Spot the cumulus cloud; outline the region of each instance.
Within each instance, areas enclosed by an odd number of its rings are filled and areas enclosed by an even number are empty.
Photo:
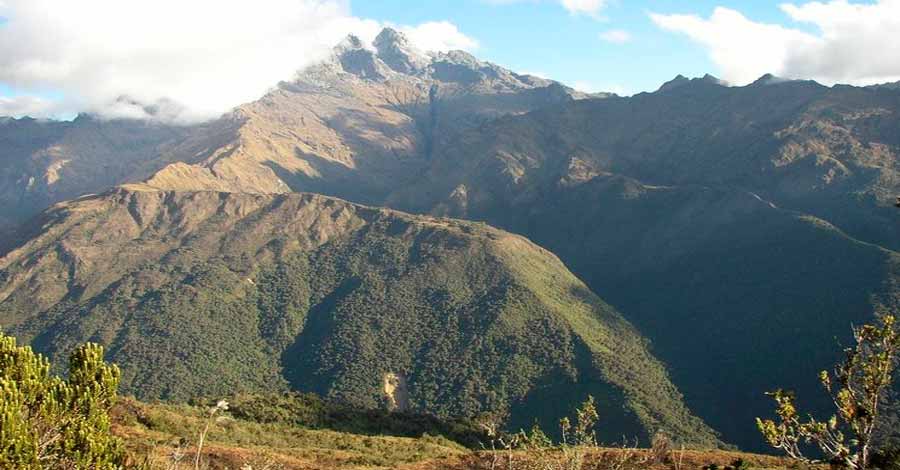
[[[20,96],[0,101],[0,115],[31,115],[50,116],[86,111],[110,117],[146,117],[145,105],[161,106],[180,121],[194,121],[212,118],[239,104],[257,99],[279,81],[290,78],[298,69],[327,57],[334,45],[350,32],[371,41],[383,26],[377,22],[351,16],[346,0],[161,0],[134,2],[107,0],[0,0],[0,16],[10,20],[0,28],[0,82],[20,91]],[[421,49],[471,48],[478,45],[448,22],[435,22],[401,27]],[[36,90],[51,90],[60,99],[46,99]]]
[[[829,2],[786,3],[779,6],[790,21],[814,25],[816,32],[810,33],[797,28],[752,21],[737,11],[722,7],[716,8],[708,19],[696,15],[650,14],[651,18],[660,28],[684,34],[705,47],[727,81],[737,84],[747,84],[767,72],[788,78],[814,79],[826,84],[843,83],[863,85],[900,80],[900,37],[896,33],[900,28],[900,0],[881,0],[868,4],[854,3],[843,0],[834,0]]]
[[[615,44],[623,44],[631,41],[632,35],[627,31],[619,29],[614,29],[599,33],[599,38],[604,41]]]

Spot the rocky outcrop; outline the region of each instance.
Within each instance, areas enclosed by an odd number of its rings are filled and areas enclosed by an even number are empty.
[[[416,49],[403,34],[391,28],[386,28],[377,36],[373,44],[377,51],[379,58],[393,70],[399,73],[409,75],[415,75],[420,73],[425,70],[429,63],[428,57]]]

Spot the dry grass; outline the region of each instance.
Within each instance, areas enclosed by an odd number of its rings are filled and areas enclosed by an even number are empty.
[[[796,464],[788,459],[780,457],[719,450],[676,450],[671,452],[667,458],[660,462],[655,461],[652,449],[636,449],[627,447],[585,449],[583,463],[580,468],[584,470],[683,470],[704,469],[735,470],[737,462],[743,462],[743,469],[779,469],[798,468]],[[500,465],[495,466],[495,470],[537,470],[566,468],[564,455],[558,451],[548,452],[515,452],[512,466],[507,465],[505,457]],[[417,470],[458,469],[490,469],[491,456],[487,453],[466,454],[451,466],[435,466],[430,461],[410,467]]]
[[[465,448],[442,437],[424,436],[417,438],[360,435],[324,430],[313,430],[278,424],[264,424],[234,419],[224,414],[215,418],[206,435],[202,449],[199,469],[242,469],[249,465],[253,469],[386,469],[429,460],[442,460],[467,453]],[[193,469],[199,439],[206,426],[208,418],[204,409],[182,405],[149,405],[123,399],[114,411],[114,432],[125,440],[138,463],[145,463],[150,469],[183,470]]]
[[[545,470],[567,468],[565,453],[555,449],[523,451],[474,452],[441,437],[425,436],[417,438],[360,435],[324,430],[311,430],[275,424],[263,424],[235,419],[223,415],[214,420],[202,449],[199,468],[206,470],[344,470],[373,469],[424,470],[490,470],[493,463],[494,470]],[[181,405],[149,405],[125,399],[113,410],[114,432],[125,440],[136,461],[151,470],[193,470],[198,438],[205,427],[208,416],[205,409]],[[625,445],[617,448],[582,448],[583,470],[681,470],[711,468],[732,469],[737,461],[745,462],[743,469],[771,469],[792,468],[791,462],[783,458],[735,452],[669,449],[662,455],[659,449],[639,449]]]

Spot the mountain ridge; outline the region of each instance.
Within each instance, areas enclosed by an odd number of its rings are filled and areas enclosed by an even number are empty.
[[[122,390],[144,397],[184,400],[196,395],[282,389],[313,391],[337,401],[369,407],[384,406],[383,373],[406,375],[412,409],[448,416],[469,416],[488,411],[512,411],[522,421],[556,419],[533,393],[563,396],[561,407],[583,393],[594,393],[608,408],[609,440],[625,429],[647,440],[658,427],[675,430],[683,440],[707,446],[718,443],[713,433],[684,407],[664,368],[648,352],[638,333],[616,312],[591,293],[554,255],[519,236],[476,223],[409,215],[392,210],[360,206],[316,194],[261,195],[211,192],[163,192],[123,188],[57,205],[45,214],[41,235],[8,251],[0,260],[0,312],[6,329],[59,361],[73,345],[89,340],[107,344],[110,359],[123,367]]]
[[[767,411],[766,391],[800,380],[796,388],[803,396],[822,397],[812,405],[823,412],[831,405],[812,378],[838,359],[833,339],[852,325],[870,321],[873,314],[900,308],[897,281],[898,215],[893,203],[900,188],[898,176],[900,93],[858,88],[827,88],[799,81],[726,88],[697,79],[657,93],[594,101],[581,101],[496,120],[482,128],[468,131],[438,154],[418,183],[394,192],[387,204],[407,210],[479,220],[526,236],[557,254],[592,290],[622,311],[654,343],[654,351],[668,364],[689,405],[726,437],[746,449],[761,449],[763,444],[746,423]],[[805,360],[786,368],[775,351]],[[699,333],[704,342],[685,344],[683,339]],[[803,330],[803,340],[791,338]]]
[[[47,122],[32,120],[10,120],[0,128],[0,143],[8,149],[7,164],[0,175],[0,201],[8,202],[0,213],[0,227],[8,230],[52,204],[85,194],[100,192],[119,184],[144,182],[162,189],[203,189],[263,193],[309,191],[347,197],[364,203],[379,203],[397,181],[411,178],[424,164],[439,139],[506,114],[526,112],[546,105],[588,97],[556,82],[518,74],[460,52],[405,57],[415,63],[428,59],[427,68],[402,74],[393,70],[357,38],[350,38],[335,48],[333,57],[300,71],[293,79],[282,82],[259,100],[240,106],[216,120],[192,126],[173,126],[155,122],[95,119],[85,116],[70,122]],[[386,28],[380,36],[383,50],[411,54],[401,33]],[[368,79],[355,73],[353,58],[367,62],[379,76]]]
[[[140,308],[141,303],[119,305],[101,280],[123,275],[123,285],[169,283],[146,305],[187,307],[176,286],[184,285],[205,306],[216,294],[232,302],[227,308],[250,309],[243,301],[217,289],[215,280],[249,296],[265,295],[250,288],[238,260],[215,258],[211,266],[191,264],[207,255],[173,248],[163,264],[180,259],[185,272],[153,272],[132,266],[140,277],[80,261],[64,229],[42,238],[41,230],[52,229],[54,214],[68,221],[65,207],[87,207],[97,200],[116,208],[113,220],[89,219],[101,234],[133,229],[149,219],[169,231],[148,240],[147,248],[176,240],[188,247],[202,240],[189,237],[196,217],[244,220],[234,209],[211,204],[179,221],[179,206],[212,197],[250,208],[255,200],[292,200],[294,192],[312,192],[371,206],[385,206],[429,217],[453,217],[480,221],[528,238],[553,253],[565,266],[529,247],[526,261],[496,240],[475,257],[493,253],[488,271],[509,282],[493,291],[492,302],[533,320],[535,312],[517,307],[532,305],[553,321],[555,338],[569,338],[565,357],[548,355],[574,393],[587,391],[576,370],[592,370],[590,351],[602,351],[604,342],[592,337],[583,318],[570,318],[554,299],[572,307],[598,295],[638,329],[623,348],[651,349],[670,368],[673,385],[660,378],[662,396],[683,393],[688,408],[744,449],[762,448],[751,419],[771,410],[764,392],[796,381],[800,394],[818,396],[817,372],[836,361],[834,337],[880,312],[900,308],[898,215],[893,205],[900,188],[900,93],[889,88],[833,86],[766,75],[746,87],[730,87],[712,76],[690,79],[680,76],[653,93],[592,99],[560,84],[512,72],[459,51],[427,55],[413,49],[398,33],[386,30],[372,46],[348,37],[328,59],[216,121],[172,134],[164,125],[147,134],[144,144],[123,148],[122,166],[95,179],[86,171],[105,158],[79,160],[67,146],[89,155],[108,154],[130,135],[143,135],[139,124],[118,122],[107,128],[86,119],[61,131],[30,121],[6,125],[33,126],[33,136],[0,137],[15,152],[0,178],[0,198],[8,209],[32,213],[57,199],[79,196],[64,187],[99,193],[115,183],[141,201],[162,198],[160,214],[173,204],[171,217],[146,216],[141,204],[111,203],[116,191],[49,210],[20,239],[47,241],[46,258],[60,263],[34,279],[25,268],[2,264],[5,320],[18,318],[15,301],[50,318],[62,311],[100,320],[113,305]],[[327,313],[344,304],[358,331],[380,338],[356,305],[378,309],[403,298],[386,298],[385,266],[368,248],[403,266],[419,239],[389,223],[366,236],[339,240],[349,255],[307,246],[308,259],[287,261],[275,256],[282,234],[261,248],[267,268],[308,284],[265,287],[310,292],[308,266],[318,266],[336,281],[319,292],[318,307]],[[316,390],[374,403],[369,378],[340,356],[356,333],[322,320],[304,339],[323,348],[332,365],[308,359],[297,368],[320,379]],[[214,226],[206,252],[258,233],[254,223]],[[528,382],[534,403],[569,404],[570,398],[549,382]],[[645,433],[660,413],[640,410],[652,401],[646,383],[630,390]],[[66,340],[34,318],[34,328],[17,327],[42,348]],[[690,436],[709,436],[678,412],[666,416]],[[368,272],[365,298],[354,297],[360,279],[340,277],[356,269]],[[324,206],[321,226],[301,225],[299,232],[338,229]],[[457,284],[487,282],[456,271],[457,265],[427,265],[454,272]],[[587,287],[559,286],[570,268]],[[560,269],[555,275],[537,276],[536,259]],[[96,302],[60,306],[40,295]],[[341,369],[341,386],[327,381],[321,371]],[[524,332],[511,316],[503,319],[504,332]],[[426,398],[449,408],[438,386]],[[522,390],[522,384],[503,375],[501,388]],[[815,411],[829,406],[825,396],[809,399]],[[279,306],[273,311],[312,312],[303,306]],[[421,301],[448,308],[445,295]],[[481,383],[463,388],[469,398],[480,394]],[[419,284],[404,292],[417,299],[425,290]],[[802,358],[790,365],[771,351]],[[537,342],[524,340],[532,352],[546,353]],[[266,381],[290,380],[270,369]],[[30,282],[44,283],[44,291],[27,291]],[[114,255],[138,253],[115,244]],[[493,230],[455,221],[477,233]],[[541,284],[553,285],[555,295],[544,295]],[[622,371],[605,379],[626,383]],[[240,364],[233,367],[263,382]],[[611,392],[614,404],[629,401]],[[27,186],[30,176],[45,183]]]

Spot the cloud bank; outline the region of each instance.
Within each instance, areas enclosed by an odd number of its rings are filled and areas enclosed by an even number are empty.
[[[650,14],[652,21],[663,29],[684,34],[706,47],[711,58],[719,68],[724,79],[735,84],[747,84],[767,72],[787,78],[813,79],[826,84],[843,83],[861,85],[898,81],[900,75],[900,0],[879,0],[873,3],[852,3],[845,0],[836,0],[828,2],[786,3],[779,6],[788,18],[798,24],[812,25],[815,32],[753,21],[737,11],[722,7],[716,8],[708,19],[696,15]]]
[[[167,110],[163,114],[178,121],[193,122],[215,117],[239,104],[257,99],[280,80],[289,79],[298,69],[327,57],[332,47],[350,32],[371,41],[384,25],[352,16],[345,0],[161,0],[134,2],[109,0],[0,0],[0,16],[10,19],[0,29],[0,81],[24,94],[0,99],[0,115],[56,116],[89,111],[107,117],[148,118],[144,105],[156,105]],[[478,45],[448,22],[434,22],[413,26],[399,26],[423,50],[472,49]]]

